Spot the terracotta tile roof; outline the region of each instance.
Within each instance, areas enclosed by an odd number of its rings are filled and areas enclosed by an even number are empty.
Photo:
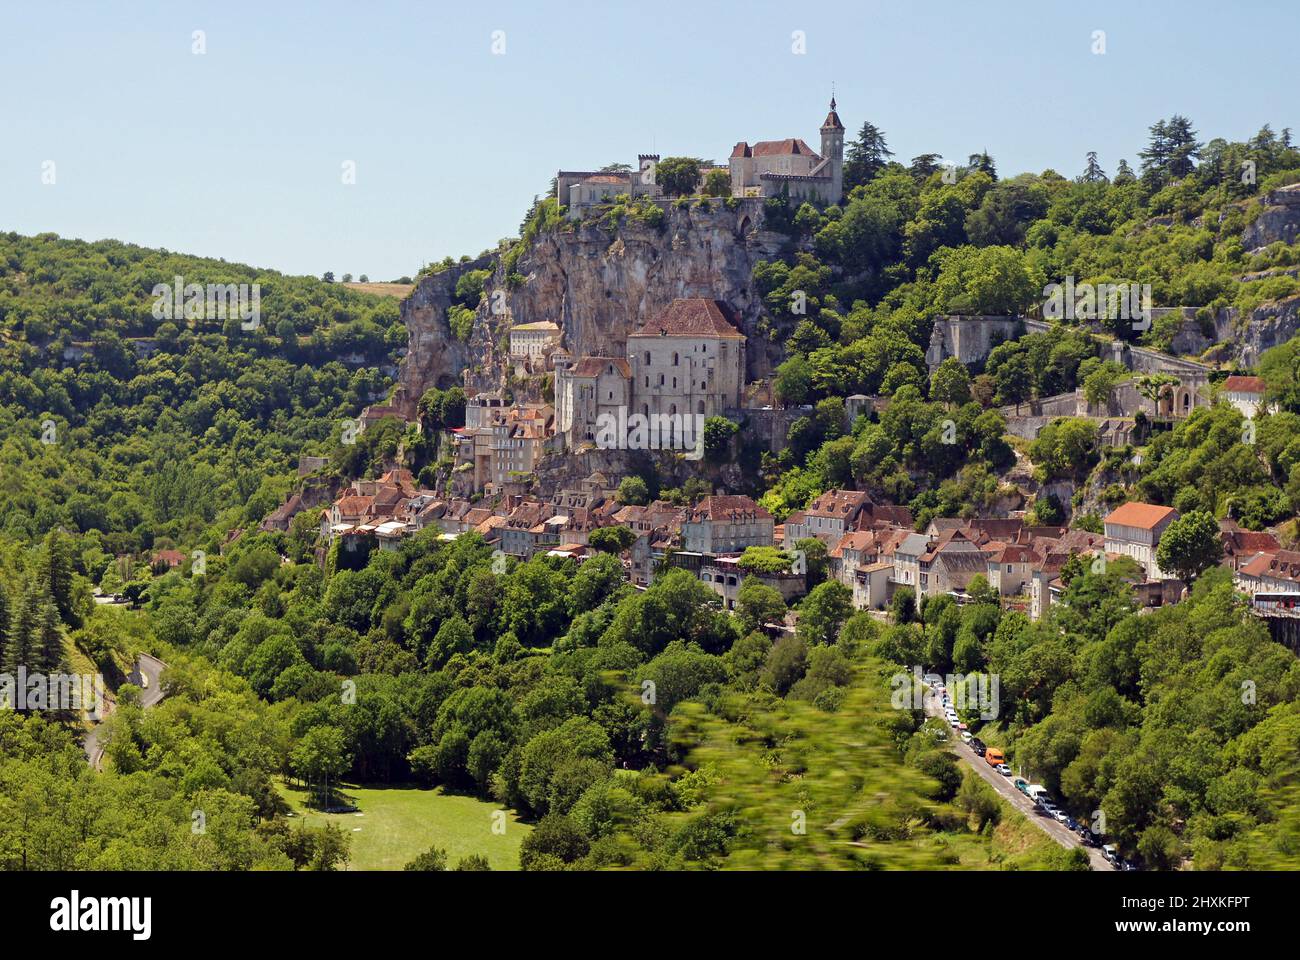
[[[1230,556],[1250,556],[1262,552],[1277,552],[1280,548],[1279,541],[1271,533],[1239,530],[1221,534],[1226,553]]]
[[[737,143],[731,154],[732,158],[795,155],[809,156],[820,160],[821,158],[800,138],[787,138],[782,140],[757,142],[751,145],[744,141]]]
[[[573,376],[583,378],[595,378],[609,372],[609,366],[613,367],[614,371],[625,379],[631,379],[630,365],[627,360],[622,358],[592,357],[583,357],[574,364],[571,370]]]
[[[1300,580],[1300,552],[1285,550],[1279,550],[1274,553],[1261,553],[1241,568],[1241,573],[1249,576],[1260,577],[1265,576],[1276,579]]]
[[[1268,388],[1263,378],[1256,376],[1244,376],[1234,375],[1227,378],[1223,383],[1223,390],[1227,392],[1238,392],[1264,394]]]
[[[726,495],[724,496],[710,496],[703,498],[697,506],[687,511],[687,522],[722,521],[740,519],[771,519],[771,514],[746,495]]]
[[[374,504],[374,498],[369,496],[345,496],[336,501],[335,507],[340,516],[360,517],[369,512]]]
[[[744,339],[744,335],[738,331],[739,321],[730,306],[719,300],[699,298],[686,298],[674,300],[640,330],[630,334],[628,338],[662,336],[681,336]]]
[[[1177,517],[1177,512],[1170,507],[1138,502],[1129,502],[1120,506],[1106,517],[1104,522],[1107,526],[1112,524],[1147,530],[1153,529],[1169,517]]]
[[[832,490],[822,494],[813,500],[805,510],[807,516],[827,517],[847,520],[852,518],[870,502],[867,492],[840,490]]]
[[[991,561],[997,563],[1037,563],[1041,559],[1031,547],[1021,544],[1004,545],[996,552],[989,557]]]

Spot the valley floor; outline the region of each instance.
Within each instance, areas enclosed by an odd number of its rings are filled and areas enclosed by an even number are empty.
[[[294,822],[304,819],[311,828],[331,821],[352,838],[351,857],[347,870],[401,870],[406,864],[434,845],[446,850],[448,870],[454,867],[461,859],[472,854],[484,855],[494,870],[519,870],[519,847],[532,826],[519,821],[514,811],[505,810],[504,832],[493,832],[494,814],[502,807],[467,795],[443,793],[442,789],[425,789],[409,786],[367,787],[345,784],[341,791],[344,798],[358,809],[355,813],[324,814],[306,807],[307,790],[281,781],[276,786],[292,808]]]

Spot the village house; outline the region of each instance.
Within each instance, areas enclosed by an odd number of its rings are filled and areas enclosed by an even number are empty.
[[[890,582],[894,566],[888,561],[882,560],[856,567],[853,573],[853,606],[858,609],[884,609],[892,597]]]
[[[964,593],[971,580],[977,575],[985,575],[988,562],[978,544],[959,530],[951,532],[932,542],[927,550],[918,558],[919,580],[918,597]]]
[[[558,345],[560,338],[560,328],[556,323],[548,321],[539,321],[512,326],[509,333],[509,355],[514,364],[516,376],[525,376],[544,369],[547,355],[552,347]]]
[[[1261,553],[1276,553],[1280,548],[1280,543],[1274,535],[1265,531],[1252,531],[1243,529],[1234,521],[1230,519],[1219,520],[1220,534],[1224,552],[1222,566],[1235,571]]]
[[[723,556],[704,559],[698,571],[698,578],[721,598],[724,609],[734,611],[740,588],[747,577],[753,577],[760,583],[778,591],[787,603],[803,595],[806,589],[806,576],[788,571],[777,573],[747,572],[739,566],[739,556]]]
[[[1300,552],[1280,549],[1271,552],[1261,552],[1245,563],[1236,571],[1235,580],[1236,586],[1253,599],[1257,594],[1278,592],[1295,593],[1300,591]]]
[[[1248,418],[1253,419],[1261,410],[1276,411],[1276,404],[1266,404],[1267,385],[1263,378],[1256,376],[1246,376],[1234,375],[1228,377],[1221,386],[1221,396]]]
[[[1138,502],[1127,502],[1111,512],[1104,520],[1105,548],[1107,552],[1129,557],[1135,560],[1150,579],[1167,579],[1167,575],[1161,571],[1156,560],[1156,552],[1162,533],[1179,515],[1174,508]]]
[[[1023,593],[1032,576],[1033,568],[1041,559],[1031,546],[1023,544],[997,544],[991,552],[986,552],[986,576],[991,587],[996,590],[1003,596],[1011,596]]]
[[[681,538],[684,551],[706,555],[737,554],[752,546],[774,546],[774,522],[771,514],[748,497],[742,495],[706,496],[694,507],[686,510],[681,526]]]
[[[871,503],[869,495],[865,492],[844,490],[831,490],[815,498],[804,511],[799,512],[797,521],[794,514],[787,518],[785,534],[787,544],[797,543],[801,539],[814,537],[829,545],[837,544],[848,532],[855,530],[858,519]]]

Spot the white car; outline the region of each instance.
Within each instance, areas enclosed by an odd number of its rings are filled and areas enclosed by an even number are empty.
[[[971,742],[972,737],[970,733],[966,731],[962,731],[960,735],[962,742],[967,743]]]
[[[1008,777],[1012,776],[1012,770],[1006,763],[996,765],[995,769],[1001,776]]]
[[[1058,808],[1054,808],[1051,814],[1058,822],[1065,823],[1069,818],[1070,820],[1068,813],[1062,809]]]

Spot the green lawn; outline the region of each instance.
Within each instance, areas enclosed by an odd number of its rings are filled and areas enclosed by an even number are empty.
[[[522,840],[532,827],[517,820],[514,811],[505,811],[505,833],[493,832],[494,813],[502,809],[499,805],[463,795],[443,793],[441,788],[343,786],[341,794],[358,808],[358,813],[324,814],[306,807],[306,790],[280,781],[276,785],[293,810],[293,821],[303,818],[313,827],[329,820],[352,837],[350,870],[399,870],[411,859],[435,845],[446,850],[449,870],[462,858],[475,852],[486,857],[493,870],[519,870],[519,850]]]

